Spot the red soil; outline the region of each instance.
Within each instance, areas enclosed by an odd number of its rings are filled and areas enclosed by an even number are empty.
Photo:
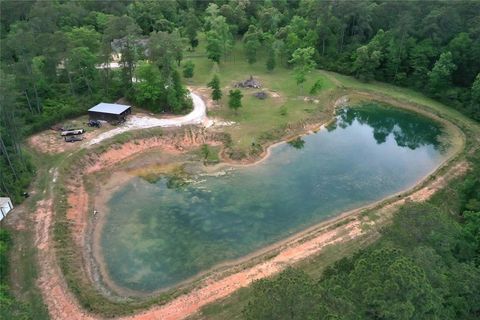
[[[162,319],[183,319],[199,311],[204,306],[219,299],[224,298],[240,288],[247,286],[256,280],[274,275],[282,270],[287,266],[320,252],[326,246],[350,238],[354,238],[362,234],[358,216],[353,216],[356,217],[346,224],[332,230],[321,231],[308,240],[302,239],[293,240],[282,249],[276,256],[258,264],[227,276],[217,281],[213,277],[207,278],[200,287],[164,305],[154,307],[139,314],[122,318],[131,320]],[[38,203],[36,214],[36,245],[39,250],[40,278],[38,282],[49,310],[52,319],[99,319],[95,316],[87,314],[80,309],[77,302],[68,289],[55,259],[54,243],[51,237],[51,231],[53,215],[52,200],[43,200]],[[112,165],[128,158],[137,153],[154,148],[162,148],[174,153],[186,146],[185,144],[175,146],[160,138],[151,138],[143,141],[127,143],[116,149],[111,149],[99,156],[96,162],[85,169],[87,173],[92,173]],[[66,217],[72,221],[74,240],[80,243],[86,227],[88,196],[79,178],[75,187],[75,192],[71,192],[68,198],[69,207]],[[423,201],[428,199],[435,191],[444,186],[446,181],[453,177],[464,173],[468,167],[466,163],[462,162],[453,167],[444,175],[435,179],[422,188],[411,194],[408,198],[414,201]],[[396,206],[404,203],[406,199],[401,199],[387,206]],[[194,142],[190,141],[190,145],[197,145],[203,141]]]

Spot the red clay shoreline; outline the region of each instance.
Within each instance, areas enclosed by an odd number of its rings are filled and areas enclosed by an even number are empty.
[[[374,208],[383,203],[388,202],[401,196],[410,193],[420,185],[424,184],[429,178],[449,161],[452,155],[456,153],[455,150],[450,150],[449,155],[445,156],[444,160],[434,169],[411,185],[400,191],[373,202],[338,214],[333,216],[293,234],[279,241],[263,247],[237,259],[224,261],[214,266],[171,287],[158,290],[148,293],[139,292],[117,286],[109,277],[104,266],[104,262],[101,254],[97,250],[95,259],[101,266],[102,274],[107,288],[112,289],[117,294],[121,296],[127,296],[150,297],[177,288],[181,288],[193,282],[221,273],[229,272],[224,269],[236,268],[249,261],[260,258],[265,255],[273,254],[289,243],[294,242],[308,234],[317,233],[319,229],[323,229],[325,226],[330,225],[356,213]],[[215,171],[227,167],[242,167],[261,164],[271,155],[270,149],[286,142],[280,141],[268,147],[263,158],[251,164],[233,164],[222,163],[216,166]],[[94,198],[96,206],[101,208],[104,212],[107,210],[105,202],[111,193],[121,185],[117,183],[118,177],[114,177],[115,182],[113,187],[105,194],[100,189]],[[96,243],[92,245],[95,249],[99,247],[99,235],[95,234],[93,238]],[[301,136],[311,134],[311,131]],[[326,125],[321,125],[320,129],[324,127]],[[99,229],[94,231],[99,233]],[[122,179],[122,183],[126,182]]]
[[[421,182],[407,191],[408,195],[398,200],[392,200],[396,195],[388,197],[389,201],[382,200],[365,208],[358,208],[309,228],[277,243],[272,247],[258,251],[252,256],[244,257],[240,261],[228,262],[235,267],[252,258],[261,256],[278,249],[278,255],[218,279],[209,276],[198,286],[190,292],[160,306],[155,306],[134,316],[124,317],[118,319],[182,319],[198,311],[202,306],[227,296],[239,288],[249,285],[252,281],[273,275],[289,265],[316,254],[328,245],[357,237],[363,234],[359,212],[372,207],[390,208],[403,204],[407,198],[413,201],[425,201],[449,179],[468,170],[465,162],[459,162],[445,173],[446,179],[442,176],[431,179],[432,175],[423,178]],[[37,204],[36,219],[39,225],[36,229],[36,244],[39,251],[40,276],[39,285],[42,290],[44,298],[53,319],[100,319],[100,317],[87,314],[79,308],[78,303],[67,286],[56,261],[53,241],[49,230],[52,226],[53,206],[51,200],[42,200]],[[85,173],[94,173],[112,166],[146,150],[169,148],[174,152],[180,152],[177,148],[167,145],[158,138],[149,138],[137,143],[129,142],[116,149],[111,148],[100,155],[96,161],[85,169]],[[67,210],[67,217],[72,220],[73,229],[72,233],[75,243],[80,246],[84,245],[82,238],[85,232],[89,198],[81,179],[76,181],[82,189],[80,196],[74,197],[69,192],[68,202],[72,207]],[[259,161],[252,164],[227,163],[221,165],[232,166],[254,165],[264,161],[270,154],[270,149],[281,141],[268,147]],[[448,159],[431,174],[433,174],[449,166],[456,154],[463,149],[463,142]],[[330,228],[341,221],[346,221],[344,225]],[[189,146],[199,146],[199,142]]]

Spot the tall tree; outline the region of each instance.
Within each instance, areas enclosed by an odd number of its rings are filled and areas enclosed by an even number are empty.
[[[236,90],[230,90],[229,93],[229,108],[231,108],[237,115],[238,109],[242,107],[242,104],[241,99],[243,98],[243,94],[242,93],[239,89],[234,89]]]
[[[315,65],[313,57],[315,50],[311,46],[306,48],[299,48],[292,54],[292,58],[289,62],[293,64],[294,66],[295,77],[297,84],[301,86],[303,93],[303,85],[306,80],[306,75],[313,69]]]
[[[222,98],[222,93],[220,85],[220,80],[217,74],[215,74],[211,81],[206,85],[212,89],[212,99],[217,102]]]
[[[480,73],[476,75],[476,79],[472,86],[471,91],[471,98],[470,105],[469,110],[470,108],[470,113],[474,119],[480,119]]]
[[[149,41],[149,57],[151,61],[157,65],[162,72],[164,78],[169,78],[171,75],[175,67],[175,61],[178,66],[183,56],[183,42],[178,30],[171,33],[161,31],[159,32],[152,32]]]
[[[259,31],[254,25],[250,25],[248,30],[245,34],[243,40],[245,52],[247,59],[248,63],[251,64],[255,63],[257,59],[257,50],[261,47],[260,38],[261,35]]]
[[[184,26],[185,34],[189,41],[190,45],[192,49],[196,48],[198,45],[198,40],[197,35],[198,31],[200,28],[200,22],[193,8],[190,8],[187,12],[184,18]]]
[[[456,68],[456,66],[453,62],[451,51],[442,53],[432,69],[428,74],[429,78],[429,87],[432,94],[439,96],[443,96],[451,84],[451,77],[453,72]]]
[[[217,16],[210,19],[209,23],[210,27],[210,31],[207,32],[207,44],[207,51],[211,40],[214,39],[220,43],[221,48],[221,52],[225,60],[233,45],[233,36],[229,26],[226,21],[225,17],[221,16]]]
[[[213,61],[217,63],[219,63],[223,53],[223,49],[221,41],[220,36],[216,31],[212,30],[211,30],[206,33],[206,37],[207,45],[206,44],[207,57]]]
[[[195,64],[193,63],[194,62],[190,60],[186,62],[183,67],[183,76],[186,78],[192,78],[194,74],[194,72]]]
[[[266,46],[266,54],[267,56],[265,64],[268,71],[272,71],[276,66],[276,59],[277,51],[274,45],[275,41],[273,36],[270,34],[265,34],[264,41],[264,42]]]
[[[121,60],[123,79],[123,84],[128,90],[132,85],[132,79],[135,67],[139,57],[139,47],[137,42],[137,38],[141,31],[140,27],[136,23],[131,17],[125,16],[116,16],[109,19],[103,35],[102,56],[104,59],[106,76],[105,79],[107,81],[111,78],[109,77],[112,48],[111,45],[113,40],[119,39],[121,44],[119,49],[121,56]],[[108,87],[108,81],[105,85]]]
[[[385,34],[383,30],[379,30],[375,36],[367,45],[359,47],[356,51],[354,58],[353,69],[356,77],[362,80],[367,81],[371,80],[374,78],[376,70],[380,65],[382,60],[383,54],[382,52],[384,44]]]
[[[97,74],[97,70],[95,67],[96,60],[96,56],[86,47],[76,47],[78,48],[73,48],[70,52],[66,62],[67,72],[72,75],[73,83],[75,92],[80,93],[88,91],[91,95],[94,91],[93,83]]]

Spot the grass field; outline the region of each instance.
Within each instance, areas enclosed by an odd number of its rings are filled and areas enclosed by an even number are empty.
[[[222,88],[223,96],[217,107],[209,111],[209,116],[222,118],[239,124],[223,129],[232,136],[233,145],[248,154],[250,144],[268,140],[273,131],[297,124],[310,118],[314,115],[321,121],[326,120],[331,116],[331,109],[328,101],[330,97],[329,93],[336,89],[334,83],[325,75],[317,71],[311,72],[308,76],[303,90],[296,84],[292,69],[288,69],[277,63],[277,67],[271,73],[266,69],[264,56],[259,52],[259,60],[254,64],[247,63],[241,42],[237,42],[229,55],[218,64],[207,59],[204,45],[197,48],[195,52],[185,58],[185,62],[190,60],[195,63],[194,78],[186,80],[186,83],[195,86],[205,87],[215,74],[219,76]],[[239,109],[237,114],[228,108],[228,94],[236,82],[246,80],[251,75],[262,83],[263,89],[241,89],[244,96],[242,100],[243,107]],[[322,80],[323,88],[314,96],[307,95],[310,88],[318,80]],[[266,100],[260,100],[252,95],[262,90],[268,92],[269,96]],[[304,101],[306,96],[318,101]],[[270,137],[271,141],[280,137]],[[201,45],[206,42],[200,41]]]
[[[224,97],[217,107],[209,112],[209,116],[234,121],[236,125],[219,129],[230,134],[235,147],[248,153],[253,142],[281,139],[286,127],[312,120],[319,122],[326,121],[331,118],[332,103],[339,94],[357,90],[373,92],[423,106],[457,124],[466,132],[470,146],[478,144],[478,125],[454,110],[417,92],[407,89],[376,82],[362,83],[353,78],[326,71],[316,70],[310,73],[303,90],[296,85],[292,70],[279,66],[272,72],[267,72],[263,58],[251,66],[246,61],[241,43],[237,43],[231,54],[217,66],[205,57],[205,47],[199,47],[196,51],[186,55],[184,61],[192,60],[195,64],[195,77],[184,82],[191,86],[205,87],[215,73],[219,75],[223,91]],[[38,169],[36,182],[33,188],[38,192],[26,201],[24,217],[28,217],[27,230],[15,236],[15,249],[22,251],[11,252],[15,266],[13,285],[14,290],[22,299],[31,303],[32,313],[36,314],[38,319],[43,319],[48,317],[36,284],[36,251],[33,245],[33,234],[27,231],[35,229],[29,215],[34,210],[35,202],[47,196],[52,177],[49,171],[50,168],[67,166],[70,158],[66,153],[54,156],[35,154],[35,160]],[[319,255],[302,262],[298,266],[314,277],[319,277],[326,266],[345,256],[349,255],[370,243],[374,239],[364,238],[328,247]],[[208,306],[191,319],[241,319],[241,311],[250,297],[250,289],[245,287],[228,298]],[[252,95],[259,90],[251,89],[242,90],[244,94],[243,106],[236,114],[228,108],[228,92],[235,82],[247,79],[251,75],[261,81],[270,95],[266,100],[259,100]],[[83,303],[89,299],[98,300],[92,308],[97,312],[108,311],[109,307],[114,307],[114,314],[124,314],[137,310],[139,306],[119,303],[110,305],[98,297],[89,283],[90,291],[75,292]],[[146,131],[130,133],[119,136],[105,143],[123,143],[137,136],[157,135],[158,131]],[[319,103],[303,101],[311,85],[319,79],[323,82],[323,88],[317,95],[311,98]],[[206,162],[218,162],[216,147],[212,147]],[[162,298],[157,297],[145,303],[145,306],[160,302]],[[59,250],[58,254],[62,257],[62,242],[58,241]],[[62,196],[57,192],[56,201],[63,201]],[[98,146],[98,152],[108,147]],[[70,236],[66,233],[65,240]],[[86,289],[79,286],[79,290]]]
[[[335,91],[332,88],[344,89],[346,91],[354,91],[358,90],[366,92],[370,92],[400,100],[408,104],[419,105],[425,108],[430,112],[434,113],[453,122],[460,127],[468,135],[467,140],[467,150],[478,145],[480,131],[477,123],[466,117],[456,110],[448,107],[439,102],[429,98],[420,93],[410,89],[397,87],[392,85],[376,82],[365,83],[348,76],[321,70],[315,70],[310,77],[313,78],[320,76],[329,85],[323,92],[328,90]],[[296,265],[296,267],[301,269],[314,278],[319,278],[325,268],[343,257],[351,255],[358,250],[367,246],[377,238],[373,236],[371,237],[363,237],[354,241],[345,242],[334,245],[328,247],[319,254]],[[209,305],[201,309],[199,313],[189,318],[189,320],[194,320],[207,319],[211,320],[228,319],[243,319],[242,311],[251,298],[252,288],[248,287],[239,290],[227,298]]]

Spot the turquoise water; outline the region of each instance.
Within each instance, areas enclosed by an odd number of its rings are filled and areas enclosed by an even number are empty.
[[[167,178],[161,178],[153,184],[136,177],[113,195],[108,204],[110,212],[101,235],[101,245],[108,273],[115,283],[126,288],[148,292],[172,286],[226,260],[237,258],[340,213],[381,199],[411,186],[438,166],[444,158],[439,141],[442,131],[440,125],[420,115],[380,105],[370,104],[358,108],[344,109],[338,116],[335,124],[314,134],[303,137],[303,143],[281,144],[273,148],[270,157],[259,165],[232,169],[222,176],[196,176],[188,185],[173,187]]]

